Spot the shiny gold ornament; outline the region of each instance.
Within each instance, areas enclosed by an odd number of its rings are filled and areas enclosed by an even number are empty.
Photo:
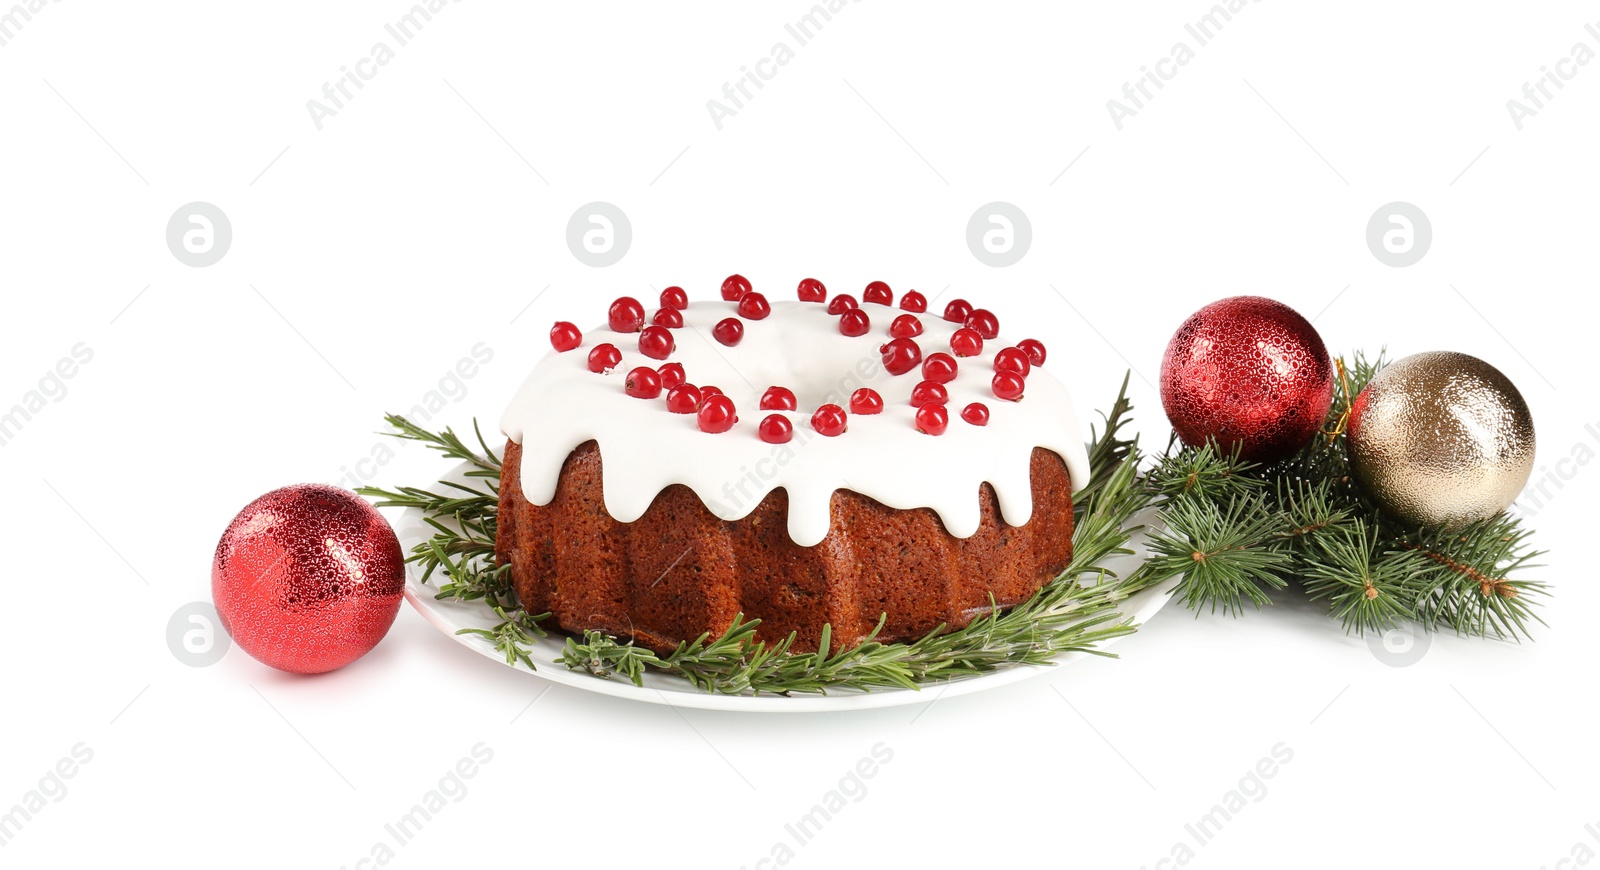
[[[1457,527],[1496,515],[1511,504],[1527,483],[1534,465],[1535,433],[1529,409],[1515,386],[1496,368],[1470,355],[1452,352],[1429,352],[1406,357],[1380,370],[1352,404],[1346,441],[1354,477],[1367,495],[1391,516],[1409,524]]]

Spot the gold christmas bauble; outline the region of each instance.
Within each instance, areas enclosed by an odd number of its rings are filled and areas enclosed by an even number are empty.
[[[1347,433],[1348,452],[1354,477],[1368,496],[1390,515],[1412,525],[1457,527],[1492,517],[1511,505],[1528,481],[1534,464],[1535,434],[1530,411],[1514,384],[1492,365],[1469,355],[1452,352],[1429,352],[1406,357],[1380,370],[1352,404]]]

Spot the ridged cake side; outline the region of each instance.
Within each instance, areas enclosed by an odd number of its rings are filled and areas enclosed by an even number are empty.
[[[875,627],[881,613],[889,615],[879,641],[913,641],[943,624],[956,629],[989,610],[991,599],[1004,608],[1025,601],[1065,567],[1071,557],[1072,485],[1066,465],[1056,453],[1038,447],[1031,453],[1032,518],[1022,526],[1005,525],[992,486],[980,486],[981,524],[967,539],[950,535],[933,509],[891,509],[868,497],[841,488],[832,495],[828,536],[812,548],[795,544],[787,530],[787,494],[774,489],[746,518],[725,521],[713,515],[689,487],[675,484],[662,489],[646,512],[632,524],[615,521],[605,509],[601,457],[596,441],[586,441],[570,453],[563,466],[554,499],[544,507],[530,503],[521,490],[521,445],[508,441],[503,461],[497,547],[500,564],[510,564],[515,592],[529,613],[548,612],[563,631],[603,630],[663,653],[704,633],[721,634],[739,613],[762,620],[757,636],[770,642],[796,632],[795,651],[815,651],[823,624],[831,624],[834,645],[855,646]]]

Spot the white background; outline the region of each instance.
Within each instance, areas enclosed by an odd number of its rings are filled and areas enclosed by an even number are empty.
[[[598,323],[609,299],[677,282],[704,298],[733,270],[783,298],[808,274],[853,293],[870,280],[976,300],[1039,335],[1084,407],[1104,407],[1128,366],[1147,445],[1166,442],[1154,381],[1167,337],[1191,310],[1242,291],[1276,297],[1314,318],[1331,349],[1461,350],[1491,361],[1519,384],[1538,422],[1541,470],[1597,444],[1592,369],[1598,64],[1586,66],[1519,132],[1504,103],[1588,35],[1595,7],[1250,3],[1119,132],[1104,105],[1206,13],[1206,4],[849,4],[719,131],[704,105],[782,39],[806,4],[449,4],[319,132],[305,104],[380,40],[406,4],[64,2],[45,5],[0,48],[0,246],[5,304],[0,408],[19,400],[80,341],[94,357],[0,453],[8,563],[0,810],[12,805],[80,741],[94,755],[0,852],[6,867],[122,864],[134,850],[236,866],[356,866],[395,821],[480,741],[494,752],[467,790],[395,855],[393,866],[593,860],[652,867],[670,853],[704,866],[752,866],[789,841],[795,866],[988,863],[1028,853],[1046,866],[1155,867],[1182,841],[1205,868],[1402,861],[1430,866],[1547,867],[1600,844],[1592,713],[1595,589],[1579,535],[1600,471],[1577,465],[1535,517],[1554,594],[1533,644],[1436,637],[1418,664],[1396,668],[1297,598],[1237,620],[1167,608],[1107,660],[1086,661],[998,691],[913,707],[801,718],[688,712],[593,696],[495,666],[431,628],[408,608],[371,656],[312,680],[273,672],[234,648],[215,667],[189,668],[167,651],[167,620],[179,606],[208,599],[211,550],[230,517],[257,494],[292,482],[337,480],[374,451],[382,412],[415,406],[478,341],[495,354],[435,422],[493,421],[559,319]],[[233,248],[209,269],[179,264],[163,241],[168,217],[193,200],[215,203],[232,218]],[[1367,218],[1393,200],[1414,202],[1432,218],[1433,247],[1414,267],[1385,267],[1365,246]],[[1001,199],[1030,216],[1034,245],[1016,266],[982,266],[963,240],[975,208]],[[564,242],[573,210],[601,199],[630,215],[633,247],[609,269],[581,265]],[[800,848],[784,832],[879,743],[892,752],[863,796]],[[1253,801],[1201,847],[1185,832],[1280,743],[1294,754]],[[368,482],[421,485],[442,465],[407,445]]]

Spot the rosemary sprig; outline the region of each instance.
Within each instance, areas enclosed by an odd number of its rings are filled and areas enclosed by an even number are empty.
[[[974,675],[1018,664],[1049,664],[1062,652],[1075,650],[1104,655],[1095,645],[1136,630],[1115,607],[1129,596],[1158,580],[1138,572],[1127,578],[1117,578],[1095,566],[1108,555],[1125,552],[1132,533],[1126,523],[1149,499],[1137,476],[1137,455],[1129,452],[1115,468],[1101,470],[1104,485],[1089,499],[1084,519],[1075,528],[1073,557],[1067,569],[1028,601],[1008,611],[995,607],[962,629],[942,634],[943,626],[914,642],[883,644],[874,639],[883,621],[865,641],[849,649],[832,649],[826,631],[816,653],[792,653],[793,634],[772,644],[753,639],[759,621],[738,615],[729,629],[713,640],[707,634],[663,657],[601,632],[587,632],[581,640],[569,639],[558,661],[573,669],[600,676],[621,675],[641,685],[644,674],[651,671],[682,677],[704,691],[723,693],[824,693],[830,689],[916,688],[919,684]]]
[[[444,493],[413,487],[401,487],[393,491],[375,487],[358,487],[356,493],[376,500],[376,506],[419,509],[436,534],[414,548],[407,561],[422,565],[424,582],[430,581],[436,571],[442,571],[450,582],[441,587],[438,597],[462,600],[488,599],[492,605],[514,607],[507,568],[494,566],[500,458],[488,447],[475,421],[474,430],[484,453],[473,452],[449,427],[438,433],[430,433],[399,415],[384,417],[395,429],[387,434],[397,438],[421,442],[451,458],[468,462],[474,467],[466,476],[486,479],[485,484],[471,485],[442,479],[438,485],[453,491]]]
[[[503,621],[491,629],[460,629],[457,634],[469,634],[481,636],[490,640],[498,651],[504,654],[506,664],[512,665],[520,661],[531,670],[535,669],[531,656],[531,647],[537,638],[546,637],[547,633],[538,623],[550,617],[549,613],[532,615],[520,609],[510,610],[495,604],[492,609]]]
[[[1121,430],[1131,422],[1132,403],[1127,394],[1131,372],[1126,374],[1109,412],[1100,412],[1104,431],[1100,432],[1092,422],[1089,448],[1089,463],[1092,470],[1089,483],[1073,492],[1075,520],[1080,519],[1091,498],[1103,487],[1106,478],[1102,472],[1114,469],[1136,453],[1137,447],[1137,436],[1121,438]]]
[[[385,414],[385,421],[391,425],[395,431],[383,433],[403,440],[416,441],[442,453],[447,457],[468,462],[476,466],[475,472],[469,472],[469,476],[491,476],[498,480],[501,467],[501,460],[488,445],[476,420],[474,420],[474,434],[483,451],[481,454],[469,447],[448,426],[441,433],[434,433],[417,426],[401,415]]]
[[[793,652],[794,634],[770,643],[755,639],[759,620],[739,615],[718,637],[702,636],[665,656],[597,630],[568,638],[556,661],[573,670],[608,678],[616,675],[639,685],[650,671],[680,677],[704,691],[722,693],[823,693],[832,689],[916,688],[926,682],[959,678],[1024,663],[1048,664],[1064,651],[1102,652],[1095,646],[1136,629],[1116,607],[1128,597],[1160,579],[1141,572],[1120,578],[1097,566],[1109,556],[1130,552],[1131,518],[1151,501],[1151,493],[1139,480],[1137,439],[1121,437],[1132,409],[1124,386],[1091,446],[1092,484],[1075,495],[1074,555],[1068,567],[1029,601],[1008,610],[996,606],[963,628],[945,634],[942,627],[911,643],[881,643],[875,639],[884,621],[862,642],[850,648],[836,647],[826,626],[817,652]],[[489,639],[508,661],[534,668],[533,645],[548,614],[531,616],[518,608],[505,567],[495,565],[494,538],[499,489],[491,481],[480,487],[444,482],[450,493],[416,488],[360,490],[381,505],[422,510],[435,535],[413,548],[408,560],[423,566],[425,582],[439,572],[447,578],[436,597],[485,601],[502,621],[492,628],[462,630]],[[450,457],[472,463],[474,475],[488,478],[501,462],[478,434],[483,453],[475,453],[449,430],[436,435],[391,415],[396,437],[423,442]]]

